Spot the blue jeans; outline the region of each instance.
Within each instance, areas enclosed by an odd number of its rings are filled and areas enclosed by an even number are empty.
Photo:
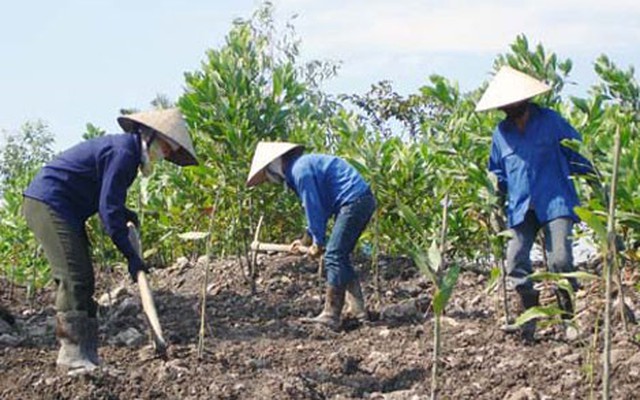
[[[351,263],[350,255],[354,248],[358,239],[364,230],[375,210],[376,206],[376,202],[374,196],[369,192],[356,200],[342,207],[338,213],[335,220],[335,224],[326,247],[324,259],[328,284],[332,286],[341,286],[346,285],[356,278],[356,274]]]
[[[511,229],[513,236],[509,241],[507,247],[507,274],[509,282],[517,291],[533,289],[533,282],[529,279],[532,269],[530,254],[537,232],[542,228],[544,232],[545,244],[550,272],[574,272],[572,252],[572,243],[571,234],[573,226],[573,220],[568,217],[558,218],[550,221],[544,225],[540,224],[534,212],[530,210],[526,214],[523,222]],[[573,278],[569,280],[574,289],[578,288],[577,281]]]

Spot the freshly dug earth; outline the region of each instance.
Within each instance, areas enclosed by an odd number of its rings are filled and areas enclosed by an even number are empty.
[[[153,356],[137,289],[119,274],[116,280],[102,274],[98,278],[100,306],[100,352],[105,368],[84,376],[67,376],[55,370],[57,347],[53,331],[55,314],[51,287],[37,294],[35,301],[26,302],[23,289],[17,288],[9,300],[7,282],[3,282],[2,303],[12,309],[18,320],[18,330],[0,330],[0,399],[15,399],[417,399],[430,398],[433,317],[428,307],[433,288],[407,260],[381,260],[380,297],[376,296],[373,276],[363,272],[363,286],[375,321],[366,327],[346,318],[340,333],[300,323],[298,318],[318,314],[322,305],[321,285],[314,262],[292,256],[266,256],[260,259],[254,294],[239,265],[231,259],[211,262],[206,301],[206,333],[202,358],[197,356],[201,301],[206,263],[179,263],[152,273],[156,304],[166,338],[170,345],[167,361]],[[578,293],[577,308],[582,337],[578,342],[566,343],[558,325],[540,328],[536,344],[528,346],[498,329],[504,320],[500,290],[487,291],[487,276],[469,271],[462,273],[443,320],[441,369],[438,378],[440,399],[583,399],[600,396],[602,333],[597,316],[602,309],[601,295],[593,283]],[[640,392],[640,350],[628,337],[639,334],[637,325],[630,325],[630,335],[624,334],[619,318],[614,332],[612,399],[637,399]],[[636,314],[640,300],[634,288],[627,289],[627,303]],[[550,287],[543,287],[543,304],[553,302]],[[369,260],[358,264],[359,271],[368,270]],[[511,310],[515,309],[515,296],[511,294]]]

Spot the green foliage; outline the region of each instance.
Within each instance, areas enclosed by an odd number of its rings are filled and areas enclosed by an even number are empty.
[[[508,65],[519,70],[548,83],[553,89],[545,95],[540,97],[539,100],[543,105],[552,107],[558,105],[561,100],[560,94],[566,83],[573,65],[571,59],[559,60],[558,56],[554,53],[548,53],[544,48],[542,44],[537,44],[534,49],[530,48],[527,38],[522,34],[517,36],[516,40],[512,44],[510,53],[498,56],[494,64],[494,68],[496,71],[503,65]]]
[[[424,249],[428,235],[423,229],[418,216],[407,206],[403,204],[399,204],[399,213],[404,222],[410,227],[414,234],[411,241],[407,243],[407,250],[423,275],[430,279],[435,287],[435,291],[432,302],[434,313],[441,315],[444,311],[457,281],[459,275],[460,269],[459,265],[455,264],[448,267],[445,272],[443,256],[435,240],[432,241],[430,247],[425,251]]]
[[[585,208],[581,207],[575,207],[575,211],[579,218],[586,223],[595,233],[600,244],[604,244],[604,248],[602,250],[606,252],[607,242],[607,233],[605,225],[607,221],[602,221],[602,218],[597,215],[593,212]]]
[[[559,273],[544,271],[537,271],[529,276],[532,281],[542,281],[553,282],[559,289],[564,290],[574,299],[574,290],[568,279],[572,278],[580,280],[599,280],[600,277],[583,271],[579,271],[563,273]],[[515,325],[520,326],[529,321],[534,319],[538,319],[548,324],[553,324],[562,322],[561,318],[563,311],[556,306],[536,306],[528,309],[516,318]]]
[[[484,291],[485,293],[489,293],[492,292],[497,285],[502,274],[501,269],[498,267],[494,267],[490,269],[489,278]]]
[[[570,111],[571,120],[584,137],[584,143],[577,148],[596,166],[598,178],[597,184],[590,183],[581,189],[589,198],[580,212],[590,214],[585,216],[585,220],[598,234],[600,243],[606,243],[606,236],[603,237],[605,220],[608,209],[609,190],[612,176],[613,162],[614,132],[620,130],[621,150],[616,196],[616,209],[617,225],[616,230],[622,233],[628,248],[634,248],[633,244],[640,241],[640,177],[640,137],[638,129],[638,115],[640,115],[640,86],[634,76],[634,68],[624,71],[620,69],[604,55],[595,60],[595,70],[601,81],[592,88],[592,97],[588,99],[571,98],[573,107]]]
[[[530,275],[530,279],[536,281],[548,281],[559,282],[567,279],[572,278],[580,280],[594,280],[601,279],[597,276],[583,271],[565,272],[561,273],[557,273],[545,271],[538,271]]]
[[[32,287],[41,285],[49,280],[50,272],[48,266],[41,257],[36,257],[38,246],[34,237],[30,232],[22,215],[22,194],[33,177],[43,164],[53,157],[53,137],[44,123],[40,121],[24,123],[19,132],[7,135],[5,148],[0,149],[0,212],[0,268],[3,274],[18,283],[23,284],[28,284]]]
[[[436,291],[432,302],[433,306],[434,313],[439,314],[443,313],[446,305],[450,298],[457,281],[459,275],[460,269],[459,265],[452,265],[447,271],[440,285]]]
[[[265,214],[264,240],[284,242],[298,237],[306,223],[296,195],[280,186],[266,184],[247,190],[245,183],[255,147],[259,140],[285,140],[305,144],[307,150],[337,154],[355,166],[370,184],[378,202],[377,211],[361,242],[375,249],[376,254],[411,254],[421,270],[439,285],[446,281],[432,244],[438,242],[442,218],[443,198],[448,198],[447,244],[440,259],[488,259],[491,252],[500,257],[505,238],[491,221],[500,210],[495,184],[486,167],[493,129],[502,117],[499,112],[477,113],[473,109],[487,82],[468,94],[460,91],[457,83],[438,75],[429,76],[426,84],[407,95],[398,94],[389,81],[376,82],[366,94],[348,94],[335,99],[320,90],[321,83],[337,74],[338,64],[314,60],[306,63],[299,62],[299,41],[290,22],[283,31],[276,31],[271,3],[263,3],[249,20],[236,20],[221,47],[207,50],[200,67],[185,74],[185,93],[177,101],[190,128],[200,165],[183,169],[161,162],[151,178],[139,178],[129,192],[129,207],[140,212],[142,240],[149,253],[156,254],[162,264],[189,252],[189,241],[178,240],[183,232],[208,232],[213,253],[242,254],[247,251],[258,215]],[[535,100],[560,112],[583,135],[584,143],[566,143],[590,159],[598,170],[597,180],[575,179],[584,204],[578,214],[592,226],[603,218],[607,208],[607,183],[611,178],[613,131],[620,129],[623,145],[617,201],[618,224],[629,247],[640,240],[640,148],[638,130],[640,91],[632,68],[623,71],[604,55],[593,64],[600,81],[586,98],[562,99],[562,90],[569,81],[572,64],[538,44],[531,46],[523,35],[517,37],[506,53],[496,56],[494,71],[507,64],[546,81],[555,89]],[[16,140],[0,162],[0,185],[6,205],[0,213],[12,213],[7,224],[19,224],[20,193],[36,167],[51,156],[50,143],[37,144],[28,138]],[[23,243],[27,233],[3,228],[3,252],[10,248],[4,235],[16,235],[12,241]],[[99,235],[98,221],[88,224],[94,242],[110,242]],[[12,258],[28,259],[27,247],[11,247]],[[166,96],[158,95],[151,105],[162,108],[174,105]],[[89,123],[84,139],[100,136],[105,132]],[[120,259],[110,244],[100,251],[102,258]],[[208,215],[215,202],[219,203],[211,230]],[[123,115],[137,111],[132,108],[124,108]],[[596,235],[603,234],[596,225]]]
[[[534,319],[538,320],[542,320],[549,324],[557,323],[561,323],[561,317],[563,313],[561,309],[556,306],[539,306],[535,307],[531,307],[517,317],[514,323],[517,326],[521,326],[527,322]]]
[[[172,190],[178,189],[181,199],[176,202],[183,209],[169,216],[169,225],[189,226],[189,230],[203,230],[204,226],[197,205],[211,206],[215,193],[222,192],[219,210],[215,220],[214,243],[225,248],[232,253],[241,253],[247,250],[253,224],[260,214],[265,214],[269,238],[280,241],[292,238],[304,228],[303,215],[293,193],[288,193],[281,187],[265,185],[249,190],[245,185],[251,161],[257,142],[261,140],[284,140],[305,144],[309,150],[324,150],[331,139],[333,113],[340,110],[317,90],[317,84],[332,73],[331,66],[316,62],[303,66],[297,65],[298,43],[291,26],[278,40],[272,17],[272,8],[267,2],[256,12],[251,20],[237,20],[221,49],[207,51],[200,70],[185,74],[186,92],[178,102],[192,131],[201,166],[184,170],[176,180],[178,173],[171,173],[166,179],[171,181]],[[190,212],[185,212],[184,206],[190,206]]]
[[[0,150],[0,192],[4,192],[7,188],[15,188],[21,184],[45,162],[52,158],[53,154],[52,146],[53,144],[53,136],[49,133],[48,128],[42,121],[37,121],[33,122],[28,122],[23,125],[18,133],[12,134],[8,134],[4,148]]]
[[[151,102],[152,107],[156,109],[167,109],[175,106],[174,102],[166,95],[164,94],[157,94],[156,96]]]
[[[107,133],[106,132],[105,130],[98,127],[91,123],[87,123],[86,125],[86,129],[85,133],[83,133],[82,137],[84,140],[88,140],[99,137],[103,136]]]

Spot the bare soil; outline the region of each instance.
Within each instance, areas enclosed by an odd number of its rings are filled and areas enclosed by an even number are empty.
[[[45,288],[28,302],[23,288],[14,288],[11,297],[6,281],[0,286],[2,303],[16,314],[18,329],[8,333],[17,343],[0,344],[0,399],[425,399],[430,397],[433,316],[428,307],[433,288],[407,260],[382,260],[379,297],[372,276],[363,272],[363,284],[374,321],[366,327],[346,318],[339,333],[300,323],[299,317],[316,315],[322,307],[322,286],[315,262],[292,256],[266,256],[260,259],[254,294],[237,262],[228,259],[211,262],[206,302],[205,348],[200,360],[197,355],[201,300],[205,273],[203,263],[177,264],[152,273],[152,286],[164,333],[170,345],[166,361],[153,355],[137,290],[121,273],[98,275],[98,297],[122,284],[124,288],[100,309],[100,353],[104,366],[99,371],[80,376],[68,376],[56,370],[57,346],[53,331],[55,313],[51,288]],[[466,270],[461,276],[442,322],[442,351],[438,395],[444,399],[584,399],[600,397],[602,329],[597,317],[602,309],[601,295],[595,284],[588,285],[577,295],[577,317],[582,335],[579,341],[567,343],[558,324],[539,328],[536,344],[528,345],[500,330],[503,319],[501,290],[487,291],[488,276]],[[629,325],[630,334],[625,334],[619,317],[614,326],[612,399],[637,399],[640,394],[640,350],[630,338],[639,333],[637,325]],[[636,290],[628,286],[626,301],[632,313],[638,315],[640,301]],[[118,336],[131,327],[143,335],[142,339],[126,345]],[[543,287],[543,304],[554,302],[549,287]],[[366,272],[370,262],[363,259],[357,267]],[[515,309],[515,295],[510,295],[511,310]]]

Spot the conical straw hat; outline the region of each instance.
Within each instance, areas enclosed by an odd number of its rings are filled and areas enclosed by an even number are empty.
[[[178,150],[174,151],[165,159],[181,166],[194,165],[198,164],[193,144],[188,132],[186,124],[180,112],[177,108],[158,110],[136,113],[119,117],[116,119],[125,132],[135,133],[138,129],[138,125],[143,125],[154,130],[160,134],[162,138],[178,147]]]
[[[476,106],[476,111],[483,111],[500,107],[527,99],[551,90],[551,87],[544,83],[508,66],[503,66],[494,77]]]
[[[265,142],[263,141],[258,143],[253,158],[246,185],[250,187],[261,183],[266,180],[266,176],[264,172],[265,168],[273,161],[282,156],[292,151],[302,152],[305,147],[299,144],[284,142]]]

